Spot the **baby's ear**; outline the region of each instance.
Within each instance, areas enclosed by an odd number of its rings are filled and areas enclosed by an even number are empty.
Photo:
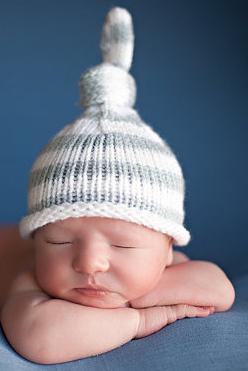
[[[173,252],[172,243],[171,243],[168,251],[167,264],[167,266],[170,266],[172,264],[173,260]]]

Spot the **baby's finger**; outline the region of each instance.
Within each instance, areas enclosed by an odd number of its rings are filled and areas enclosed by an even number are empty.
[[[196,307],[196,316],[199,317],[203,317],[207,316],[211,314],[210,308],[208,307]]]
[[[195,307],[194,307],[197,314],[197,317],[203,317],[208,316],[208,315],[213,313],[214,311],[214,307],[210,306],[197,306]]]
[[[210,313],[209,309],[207,308],[198,307],[185,304],[176,304],[178,305],[174,305],[163,307],[167,309],[166,310],[168,320],[168,324],[173,322],[177,319],[182,319],[186,317],[191,317],[189,318],[196,317],[205,317],[209,315]]]
[[[191,318],[196,317],[205,317],[209,315],[210,314],[210,310],[209,307],[200,306],[184,305],[179,305],[178,308],[180,317],[178,318],[183,318],[187,317]]]
[[[215,311],[215,307],[213,306],[206,306],[201,308],[208,308],[210,312],[210,314],[214,313]]]

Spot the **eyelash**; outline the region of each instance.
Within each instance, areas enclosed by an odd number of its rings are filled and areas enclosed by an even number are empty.
[[[46,243],[51,244],[63,245],[64,244],[71,244],[71,242],[55,242],[45,241]]]
[[[122,246],[118,245],[114,245],[112,246],[123,248],[135,248],[137,247],[129,246]]]

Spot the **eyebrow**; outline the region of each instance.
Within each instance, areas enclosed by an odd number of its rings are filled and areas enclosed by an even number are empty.
[[[52,232],[54,230],[56,231],[57,230],[61,231],[62,230],[66,232],[70,232],[71,233],[72,231],[66,227],[64,226],[54,225],[52,226],[51,224],[50,226],[46,226],[45,231]]]

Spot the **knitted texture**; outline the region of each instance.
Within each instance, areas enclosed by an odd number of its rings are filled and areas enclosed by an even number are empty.
[[[80,79],[80,103],[84,110],[83,114],[73,122],[66,126],[49,142],[41,152],[32,167],[29,180],[28,205],[28,215],[21,220],[19,225],[20,233],[23,238],[29,238],[32,232],[46,224],[71,217],[94,216],[114,218],[136,223],[171,236],[175,245],[184,246],[190,241],[190,234],[183,225],[184,217],[184,207],[185,183],[181,167],[167,142],[156,133],[151,126],[143,122],[137,111],[133,108],[136,98],[136,86],[134,78],[129,73],[132,61],[134,41],[133,29],[131,16],[126,9],[115,7],[107,14],[103,28],[100,45],[102,52],[103,62],[85,72]]]

